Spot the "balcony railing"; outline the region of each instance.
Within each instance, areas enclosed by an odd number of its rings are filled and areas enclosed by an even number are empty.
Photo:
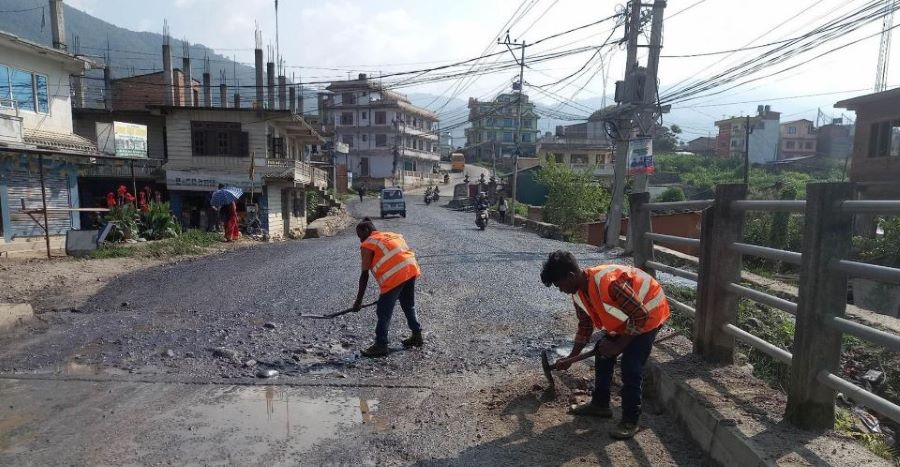
[[[310,164],[302,161],[275,159],[266,159],[266,178],[279,178],[291,180],[295,183],[315,186],[323,189],[327,187],[328,181],[328,177],[326,172],[320,169],[314,167]]]

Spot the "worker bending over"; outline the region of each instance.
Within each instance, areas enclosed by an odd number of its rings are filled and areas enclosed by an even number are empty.
[[[408,247],[402,235],[395,233],[378,231],[370,218],[366,218],[356,226],[356,232],[361,242],[361,269],[358,292],[353,308],[355,312],[361,309],[370,271],[378,283],[380,290],[380,294],[376,307],[377,320],[375,344],[360,353],[367,357],[380,357],[388,354],[388,332],[394,307],[398,300],[407,320],[412,336],[402,341],[404,347],[421,347],[423,343],[421,327],[417,319],[415,308],[415,280],[422,274],[413,253]]]
[[[636,435],[641,409],[643,368],[649,356],[657,333],[670,314],[669,305],[659,283],[647,273],[632,267],[612,264],[581,269],[575,257],[568,251],[552,252],[541,271],[541,279],[546,287],[556,286],[561,292],[572,295],[579,323],[570,357],[579,355],[587,344],[595,328],[605,330],[606,334],[595,344],[598,353],[595,357],[595,383],[591,401],[572,408],[572,414],[611,418],[613,414],[610,405],[610,386],[617,357],[621,355],[622,387],[621,391],[622,417],[620,423],[610,433],[615,439],[627,439]],[[571,364],[562,359],[554,367],[558,370],[566,370]]]

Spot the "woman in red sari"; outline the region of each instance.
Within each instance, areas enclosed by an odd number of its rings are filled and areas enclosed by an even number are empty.
[[[229,204],[222,207],[222,213],[225,219],[224,226],[226,242],[237,240],[239,236],[238,219],[237,208],[235,202]]]

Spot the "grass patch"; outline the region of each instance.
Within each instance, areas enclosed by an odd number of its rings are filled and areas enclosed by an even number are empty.
[[[189,230],[176,237],[158,241],[127,245],[114,244],[103,247],[92,253],[91,258],[98,259],[131,257],[157,258],[201,254],[208,248],[222,241],[222,234],[193,230]]]

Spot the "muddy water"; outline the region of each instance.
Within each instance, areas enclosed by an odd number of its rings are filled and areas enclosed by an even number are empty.
[[[378,393],[371,390],[269,386],[212,385],[0,379],[0,465],[119,464],[153,464],[162,461],[178,464],[211,463],[290,465],[347,442],[358,443],[368,436],[391,429],[391,423]],[[349,452],[353,456],[345,460],[355,463],[372,463],[365,453]],[[91,370],[75,367],[76,374]]]

